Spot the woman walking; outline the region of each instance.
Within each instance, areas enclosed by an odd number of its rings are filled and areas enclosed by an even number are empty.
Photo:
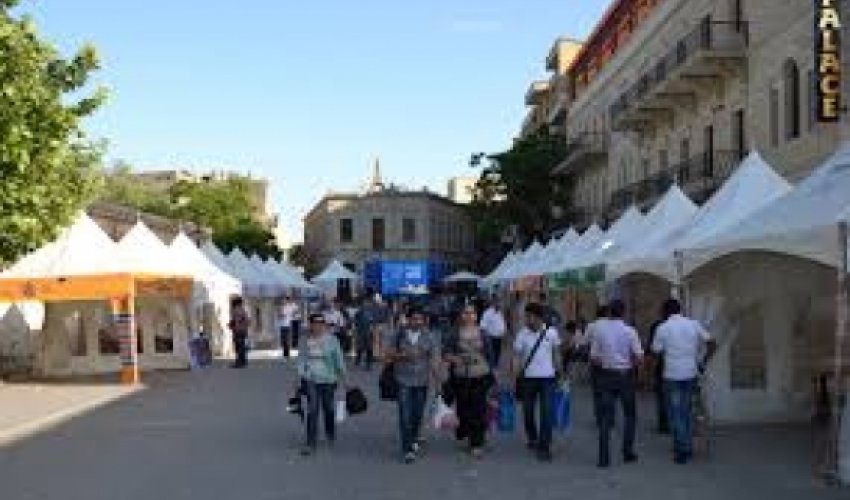
[[[488,393],[494,384],[494,376],[491,364],[493,358],[491,350],[492,345],[486,339],[478,324],[477,312],[473,305],[467,305],[462,310],[457,331],[448,340],[444,359],[448,363],[451,383],[456,403],[459,425],[455,435],[459,442],[466,442],[471,455],[476,458],[481,457],[485,440],[487,425]]]
[[[335,440],[335,419],[334,396],[337,385],[345,380],[345,367],[343,353],[338,339],[328,332],[324,314],[311,314],[310,319],[310,330],[302,349],[298,353],[297,366],[300,383],[300,389],[307,398],[306,438],[300,453],[305,456],[313,454],[317,445],[319,412],[323,413],[326,438],[331,445]]]

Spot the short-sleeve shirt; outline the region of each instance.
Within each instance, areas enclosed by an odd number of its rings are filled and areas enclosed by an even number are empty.
[[[556,369],[554,363],[554,355],[561,342],[558,332],[553,328],[549,327],[537,332],[525,327],[518,333],[514,343],[514,351],[520,358],[521,367],[528,363],[527,369],[521,375],[527,378],[552,378],[556,376]],[[544,337],[530,362],[529,357],[541,333]]]
[[[611,370],[628,370],[634,368],[634,359],[643,356],[643,351],[637,331],[620,319],[605,319],[594,322],[591,341],[591,358],[604,369]]]
[[[664,379],[675,381],[689,380],[698,377],[698,360],[703,344],[711,340],[711,336],[700,323],[681,315],[674,315],[659,326],[651,347],[654,353],[663,353],[664,359]]]
[[[414,359],[395,362],[395,376],[400,385],[408,387],[424,387],[428,385],[429,377],[432,368],[441,355],[441,341],[438,335],[427,329],[417,332],[404,329],[399,331],[391,331],[384,335],[382,342],[383,351],[390,350],[412,355]]]

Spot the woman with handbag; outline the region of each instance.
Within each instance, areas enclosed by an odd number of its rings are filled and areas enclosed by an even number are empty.
[[[335,442],[335,414],[334,397],[337,385],[345,381],[345,366],[343,354],[338,340],[335,336],[328,333],[325,316],[321,314],[311,314],[309,333],[298,355],[297,362],[300,390],[307,396],[306,435],[305,443],[301,450],[301,455],[308,456],[315,452],[317,443],[319,412],[323,414],[324,419],[325,435],[329,443]]]
[[[448,342],[444,359],[448,364],[460,426],[456,430],[456,437],[458,441],[466,444],[472,456],[476,458],[481,457],[487,431],[488,393],[494,384],[494,375],[490,363],[492,359],[491,346],[478,325],[477,311],[473,305],[467,305],[462,310],[459,321],[459,327]]]
[[[514,345],[514,355],[511,365],[511,372],[516,381],[515,393],[523,408],[525,428],[529,449],[533,450],[540,461],[552,461],[551,447],[553,423],[552,418],[552,400],[560,370],[560,336],[554,328],[547,326],[544,320],[546,310],[538,304],[532,303],[526,306],[525,311],[526,326],[517,334]],[[536,414],[539,409],[539,422]]]

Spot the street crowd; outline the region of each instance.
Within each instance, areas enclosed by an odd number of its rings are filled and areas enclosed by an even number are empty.
[[[624,464],[639,461],[635,447],[637,372],[648,357],[653,359],[656,392],[658,432],[673,434],[673,460],[680,465],[692,460],[694,425],[693,402],[699,379],[716,348],[711,336],[698,322],[683,315],[681,304],[672,297],[664,302],[647,344],[643,346],[635,329],[625,321],[625,304],[618,299],[599,307],[595,321],[562,322],[557,312],[543,301],[525,303],[521,323],[512,326],[498,297],[485,302],[451,300],[444,296],[428,301],[385,303],[378,295],[368,294],[363,299],[346,307],[338,300],[308,306],[292,297],[284,298],[278,309],[278,324],[283,358],[294,357],[297,371],[296,402],[306,401],[298,410],[305,422],[302,455],[309,456],[317,451],[320,415],[328,443],[334,443],[339,412],[336,401],[337,388],[345,387],[347,401],[353,394],[363,400],[362,391],[350,385],[345,357],[353,353],[355,366],[369,371],[377,361],[382,367],[377,381],[382,399],[397,402],[399,447],[401,461],[413,464],[422,452],[423,428],[428,408],[433,408],[468,454],[482,458],[493,414],[513,413],[512,400],[521,408],[527,446],[539,461],[552,461],[554,394],[579,372],[587,372],[592,387],[595,422],[598,432],[598,467],[611,467],[611,434],[618,420],[623,424],[621,455]],[[251,321],[240,298],[233,301],[231,326],[237,358],[233,368],[246,366],[246,340]],[[622,419],[615,418],[618,404],[622,409]]]

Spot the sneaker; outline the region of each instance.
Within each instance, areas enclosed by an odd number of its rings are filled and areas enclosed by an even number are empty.
[[[623,457],[624,463],[634,463],[638,461],[638,456],[633,452],[629,453],[624,453]]]
[[[406,453],[403,458],[403,462],[406,464],[411,464],[415,462],[416,460],[416,455],[415,453],[411,451]]]

